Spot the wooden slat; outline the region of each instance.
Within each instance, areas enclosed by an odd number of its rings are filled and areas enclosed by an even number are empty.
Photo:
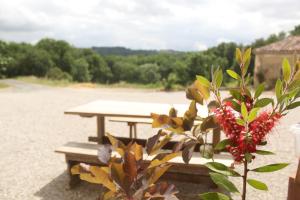
[[[112,117],[114,118],[109,118],[109,121],[116,122],[126,122],[126,123],[130,122],[144,124],[152,124],[152,122],[153,120],[149,118],[140,118],[124,117]]]
[[[70,142],[65,145],[57,149],[55,152],[65,154],[70,156],[68,157],[73,157],[74,160],[76,156],[80,159],[84,160],[84,158],[86,158],[90,157],[89,160],[92,160],[96,162],[92,157],[97,158],[97,149],[101,146],[97,144],[83,143],[74,142]],[[203,159],[198,152],[194,152],[194,154],[188,165],[184,163],[181,156],[176,157],[170,162],[176,164],[177,167],[179,167],[179,170],[185,167],[192,168],[190,167],[202,165],[213,160]],[[230,166],[232,162],[232,157],[227,154],[218,154],[213,157],[216,162],[220,162],[228,166]],[[153,159],[153,156],[150,156],[145,153],[144,154],[144,158],[149,161]],[[117,156],[117,152],[112,152],[114,153],[112,154]],[[171,151],[165,150],[161,152],[169,152]],[[78,160],[76,161],[80,161],[82,160]]]
[[[144,147],[146,146],[147,140],[147,139],[132,138],[122,137],[116,137],[117,139],[121,141],[126,145],[131,142],[135,142]],[[178,141],[171,141],[164,145],[163,148],[164,149],[172,150],[174,146],[177,142]],[[88,141],[93,142],[99,142],[98,137],[92,136],[91,135],[88,139]],[[105,144],[110,144],[110,142],[107,136],[104,136],[102,141],[104,145]],[[199,152],[201,144],[197,144],[195,147],[195,152]],[[209,143],[207,143],[211,145],[213,144]]]

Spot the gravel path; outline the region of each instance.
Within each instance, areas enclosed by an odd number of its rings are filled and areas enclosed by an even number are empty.
[[[184,92],[174,92],[170,93],[129,89],[81,89],[45,87],[33,84],[26,84],[19,81],[10,80],[6,82],[14,86],[0,90],[0,142],[1,146],[0,155],[0,200],[25,200],[40,199],[47,200],[74,199],[95,200],[99,192],[98,186],[85,183],[74,190],[67,190],[68,177],[65,170],[66,166],[63,155],[55,154],[53,149],[69,141],[86,141],[88,136],[96,133],[95,119],[85,118],[63,114],[63,111],[74,106],[98,99],[108,99],[134,101],[149,102],[182,103],[186,103]],[[291,162],[290,166],[283,170],[272,174],[260,174],[254,177],[260,180],[264,180],[270,188],[270,192],[258,192],[249,188],[249,200],[286,200],[288,176],[295,172],[297,161],[294,154],[294,141],[293,136],[288,127],[300,121],[300,109],[294,111],[285,119],[281,121],[280,125],[269,138],[270,144],[268,149],[276,152],[276,156],[264,156],[256,160],[252,167],[279,162]],[[181,199],[191,199],[196,194],[207,190],[206,186],[183,183],[176,183],[186,198]],[[126,135],[128,130],[125,124],[109,123],[107,127],[108,131],[120,135]],[[155,133],[147,126],[140,126],[138,130],[142,138]]]

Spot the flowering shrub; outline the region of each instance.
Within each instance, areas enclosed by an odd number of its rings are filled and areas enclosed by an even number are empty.
[[[239,88],[230,89],[230,97],[223,99],[220,94],[220,89],[223,79],[223,73],[221,69],[216,69],[212,74],[211,81],[204,77],[199,75],[193,85],[187,89],[186,93],[187,97],[192,100],[191,106],[184,117],[178,117],[174,114],[170,114],[169,116],[163,115],[152,114],[153,122],[153,127],[162,127],[170,131],[169,137],[176,135],[184,136],[182,140],[177,144],[174,151],[183,150],[182,156],[184,161],[188,163],[197,144],[201,144],[200,150],[205,158],[212,158],[214,151],[227,150],[233,157],[235,164],[241,164],[245,167],[242,175],[231,168],[216,162],[209,162],[205,165],[212,171],[210,174],[213,181],[222,188],[234,193],[239,193],[238,189],[228,178],[228,176],[238,177],[242,179],[243,185],[243,189],[241,195],[242,200],[246,200],[247,183],[254,188],[261,190],[268,190],[267,185],[260,181],[248,178],[249,172],[271,172],[279,170],[287,166],[287,163],[280,163],[268,165],[253,169],[248,168],[258,154],[269,155],[274,153],[263,150],[259,150],[260,146],[267,144],[266,137],[273,129],[282,117],[284,117],[290,110],[300,106],[300,101],[296,101],[300,94],[300,77],[299,62],[293,69],[290,65],[287,59],[283,59],[282,70],[283,78],[277,80],[275,88],[276,100],[272,98],[260,98],[265,88],[264,84],[259,85],[254,93],[251,93],[247,85],[249,78],[247,71],[250,63],[251,51],[250,48],[241,53],[240,49],[236,49],[236,59],[240,67],[240,74],[232,70],[227,70],[227,74],[234,79],[239,82]],[[214,148],[210,147],[206,148],[206,137],[209,132],[217,128],[221,128],[225,134],[226,139],[218,143]],[[199,195],[202,200],[229,200],[230,198],[224,194],[211,192]],[[212,95],[215,99],[208,103],[209,113],[207,117],[201,118],[197,116],[197,103],[202,105],[208,101]],[[196,123],[196,120],[201,121],[201,123]]]
[[[235,164],[240,164],[245,167],[242,174],[221,163],[209,162],[205,164],[212,172],[210,172],[211,179],[220,187],[232,193],[240,193],[236,186],[229,180],[228,176],[240,178],[243,184],[241,195],[242,200],[246,199],[247,184],[259,190],[268,190],[267,185],[261,181],[248,178],[249,173],[271,172],[279,170],[287,166],[287,163],[272,164],[252,169],[249,165],[257,155],[272,155],[270,151],[261,150],[260,146],[267,144],[266,137],[276,125],[290,110],[300,106],[300,101],[296,101],[300,95],[300,62],[292,69],[287,59],[283,60],[282,70],[283,78],[278,80],[275,87],[276,99],[260,97],[264,90],[264,84],[259,85],[255,91],[251,93],[247,86],[249,78],[247,71],[250,62],[251,48],[242,53],[238,48],[235,55],[240,67],[240,74],[228,69],[227,74],[239,82],[239,88],[230,89],[230,97],[223,99],[220,94],[220,89],[223,79],[223,72],[219,68],[212,72],[211,81],[201,75],[197,76],[197,80],[187,89],[186,94],[187,98],[192,100],[189,107],[183,117],[177,116],[177,112],[173,107],[170,111],[169,115],[151,114],[153,120],[152,127],[157,128],[162,128],[157,134],[148,139],[145,149],[149,157],[154,155],[151,161],[143,160],[143,147],[133,142],[126,145],[107,134],[112,145],[102,145],[98,154],[99,160],[106,166],[92,166],[84,164],[75,165],[71,170],[73,174],[80,175],[80,179],[103,185],[108,191],[99,199],[108,200],[118,199],[131,200],[168,199],[177,199],[174,186],[164,182],[156,184],[158,180],[171,166],[168,161],[179,155],[178,151],[182,150],[182,157],[185,163],[189,163],[194,151],[197,147],[204,158],[213,158],[215,151],[227,150],[232,156]],[[221,128],[227,138],[221,141],[214,147],[207,143],[207,136],[212,131]],[[176,135],[181,136],[181,140],[175,145],[171,153],[156,153]],[[199,195],[202,200],[230,200],[229,196],[219,193],[211,192]],[[197,104],[203,105],[207,102],[208,114],[205,118],[197,115]],[[213,101],[208,102],[211,97],[215,97]],[[112,154],[113,149],[118,156]]]

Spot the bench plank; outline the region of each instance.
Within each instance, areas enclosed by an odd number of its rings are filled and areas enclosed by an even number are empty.
[[[126,145],[131,142],[136,142],[136,143],[145,147],[147,142],[147,139],[130,138],[124,137],[114,137],[117,139],[120,141],[121,141]],[[172,150],[174,146],[178,141],[171,141],[164,145],[162,149],[165,149]],[[88,141],[93,142],[98,142],[98,138],[94,136],[90,136],[88,139]],[[104,136],[103,139],[102,143],[105,144],[110,144],[110,142],[107,136]],[[201,144],[197,144],[195,147],[195,152],[199,152]],[[211,145],[213,144],[211,143],[206,143]],[[218,153],[217,151],[216,153]]]
[[[57,149],[55,152],[64,154],[69,155],[87,156],[96,157],[97,159],[97,154],[98,148],[101,146],[98,144],[84,143],[72,142],[68,142],[67,144]],[[208,162],[212,162],[212,160],[210,159],[206,159],[202,157],[201,156],[199,152],[194,152],[189,164],[185,164],[181,156],[181,155],[176,157],[169,162],[172,163],[176,165],[183,165],[187,167],[189,167],[193,165],[200,166],[198,165],[203,165]],[[214,157],[214,161],[222,163],[226,165],[226,166],[230,166],[233,161],[231,156],[228,154],[216,154]],[[152,160],[154,156],[149,156],[145,151],[143,155],[145,159],[145,161],[150,161]],[[161,153],[171,152],[170,151],[170,150],[162,150]],[[118,156],[117,152],[112,152],[113,157],[114,155]],[[101,164],[100,161],[99,164]]]
[[[212,181],[209,176],[209,169],[203,165],[207,162],[211,161],[201,157],[199,152],[195,152],[191,160],[190,159],[190,164],[185,164],[182,159],[181,155],[172,159],[172,160],[169,162],[173,164],[168,171],[168,172],[161,177],[164,180],[171,180],[184,181],[188,182],[206,184],[210,187],[217,187]],[[70,169],[76,164],[80,163],[84,163],[98,165],[104,165],[98,159],[97,155],[100,144],[89,143],[69,142],[63,146],[56,149],[55,152],[59,153],[64,154],[67,163],[69,176],[69,187],[73,188],[80,183],[79,176],[70,174]],[[233,162],[231,156],[228,154],[217,154],[214,158],[215,161],[220,162],[228,166]],[[148,156],[144,151],[144,164],[146,165],[150,163],[154,156]],[[170,152],[170,150],[162,150],[162,152]],[[113,155],[120,156],[115,152],[113,152]]]

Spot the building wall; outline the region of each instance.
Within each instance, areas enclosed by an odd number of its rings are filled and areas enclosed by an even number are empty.
[[[255,87],[256,86],[261,82],[265,82],[268,89],[273,88],[276,82],[277,78],[279,78],[281,74],[282,59],[287,58],[292,66],[294,66],[295,62],[300,58],[300,54],[257,54],[255,57],[254,81],[254,83]]]

